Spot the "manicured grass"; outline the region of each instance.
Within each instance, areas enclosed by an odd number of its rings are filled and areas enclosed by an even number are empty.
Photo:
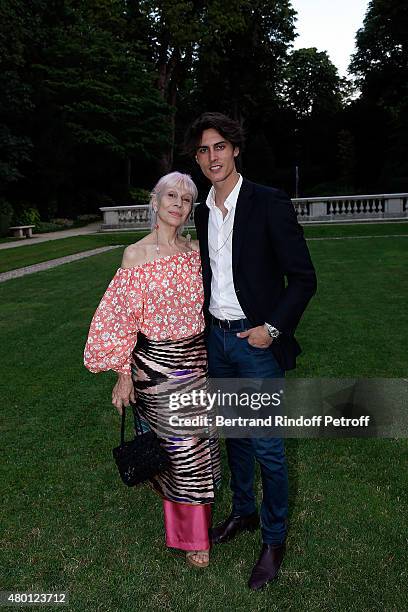
[[[319,237],[368,236],[393,235],[408,235],[408,221],[403,222],[395,223],[391,222],[377,223],[334,224],[308,225],[304,225],[305,234],[306,238]]]
[[[0,250],[0,273],[10,270],[42,262],[47,260],[104,246],[119,244],[127,245],[135,242],[147,233],[144,232],[119,233],[102,233],[68,238],[37,244],[32,244],[22,247],[17,247],[4,250]],[[406,223],[382,223],[369,224],[305,226],[305,238],[326,237],[398,235],[408,235],[408,222]],[[195,232],[191,232],[193,238],[195,238]]]
[[[0,273],[13,269],[15,269],[61,257],[105,246],[120,244],[126,245],[131,244],[139,239],[147,233],[145,232],[139,232],[129,233],[99,233],[88,235],[78,236],[49,241],[37,244],[31,244],[26,246],[0,250]]]
[[[406,237],[394,237],[356,240],[310,241],[309,246],[312,258],[317,263],[318,279],[318,292],[305,314],[297,336],[306,354],[301,360],[302,369],[296,369],[296,375],[314,376],[319,375],[338,377],[354,376],[403,377],[407,375],[407,360],[406,340],[408,329],[408,312],[406,306],[408,291],[408,277],[406,272],[408,260],[408,242]]]
[[[70,591],[70,609],[77,611],[192,610],[218,612],[226,610],[253,611],[355,611],[406,610],[407,551],[406,531],[408,472],[408,449],[407,440],[287,440],[290,479],[290,528],[287,554],[280,579],[261,593],[250,593],[245,585],[260,548],[259,535],[244,535],[231,544],[214,548],[210,567],[203,571],[187,568],[182,555],[165,548],[161,502],[148,488],[128,489],[118,481],[110,450],[119,442],[119,417],[109,402],[114,374],[91,375],[82,365],[82,352],[91,316],[121,258],[120,249],[93,258],[0,284],[2,350],[0,354],[2,407],[3,481],[2,589],[49,591],[61,589]],[[319,279],[319,292],[310,305],[297,334],[303,350],[295,376],[407,376],[407,360],[404,340],[407,334],[407,243],[405,238],[369,240],[321,241],[309,242]],[[230,511],[228,473],[224,455],[224,482],[214,509],[216,522]]]

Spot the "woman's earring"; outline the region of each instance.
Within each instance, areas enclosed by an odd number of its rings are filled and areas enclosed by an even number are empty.
[[[158,253],[160,252],[159,243],[158,232],[159,226],[157,222],[157,208],[154,208],[155,217],[154,228],[156,231],[156,252]]]

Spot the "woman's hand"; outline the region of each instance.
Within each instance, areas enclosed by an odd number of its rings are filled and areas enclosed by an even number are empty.
[[[122,415],[122,406],[129,406],[130,401],[135,402],[135,397],[133,381],[131,375],[127,374],[119,373],[118,375],[118,379],[112,391],[112,403],[116,408],[120,415]]]

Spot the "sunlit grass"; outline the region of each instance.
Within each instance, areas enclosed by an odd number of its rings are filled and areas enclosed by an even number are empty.
[[[181,554],[165,548],[160,498],[147,488],[126,489],[118,478],[110,451],[119,441],[119,418],[109,401],[114,374],[91,375],[82,365],[82,353],[90,318],[121,258],[120,249],[88,259],[0,284],[1,321],[2,481],[2,590],[70,591],[70,609],[77,611],[194,610],[286,611],[405,610],[407,570],[406,531],[408,471],[407,440],[288,440],[286,445],[290,472],[290,527],[287,552],[280,579],[261,593],[250,593],[245,585],[260,548],[259,534],[242,536],[232,543],[214,548],[209,569],[201,571],[188,568]],[[407,297],[407,243],[405,238],[314,242],[309,243],[318,274],[319,288],[296,334],[303,349],[295,376],[406,376]],[[224,482],[215,507],[215,521],[226,515],[231,507],[227,468],[224,455]]]

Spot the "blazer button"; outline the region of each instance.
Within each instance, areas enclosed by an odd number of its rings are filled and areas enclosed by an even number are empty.
[[[236,292],[237,294],[240,293],[240,289],[236,289]]]

